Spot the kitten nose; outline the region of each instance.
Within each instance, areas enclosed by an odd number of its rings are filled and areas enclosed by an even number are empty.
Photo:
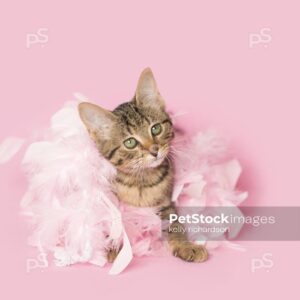
[[[154,155],[152,156],[157,157],[159,148],[160,147],[156,144],[152,144],[149,149],[151,155]]]

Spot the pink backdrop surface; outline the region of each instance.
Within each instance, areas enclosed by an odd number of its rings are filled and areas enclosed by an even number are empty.
[[[48,125],[50,116],[67,101],[73,99],[72,92],[80,92],[101,105],[112,108],[133,95],[138,75],[144,67],[150,66],[155,74],[160,90],[171,110],[188,112],[181,120],[182,124],[191,131],[214,128],[230,141],[233,153],[241,162],[244,169],[239,186],[249,191],[248,205],[297,206],[300,198],[299,179],[300,160],[299,117],[300,34],[299,1],[232,1],[37,1],[29,0],[1,2],[0,25],[1,46],[0,65],[1,83],[0,142],[8,136],[32,137],[37,130]],[[28,230],[24,221],[19,215],[19,202],[26,188],[26,181],[19,168],[22,152],[10,162],[0,167],[0,230],[1,236],[0,259],[0,299],[137,299],[184,299],[190,297],[197,299],[270,299],[296,299],[299,294],[299,242],[243,242],[246,251],[216,250],[209,261],[203,264],[188,264],[173,258],[148,258],[135,260],[125,272],[117,276],[108,276],[108,268],[102,269],[87,265],[59,268],[52,265],[28,270],[26,266],[30,260],[37,261],[36,253],[26,245]],[[259,269],[252,269],[253,259],[263,260],[266,254],[272,262]]]

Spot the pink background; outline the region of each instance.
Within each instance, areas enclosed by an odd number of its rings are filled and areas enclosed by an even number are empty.
[[[300,194],[299,183],[300,152],[299,131],[299,72],[300,68],[299,15],[299,1],[265,1],[259,0],[237,1],[131,1],[9,1],[1,5],[0,20],[1,51],[0,62],[1,86],[0,141],[9,136],[30,137],[38,129],[47,125],[50,117],[66,100],[72,100],[72,92],[80,92],[107,108],[112,108],[133,95],[138,75],[144,67],[149,66],[153,69],[162,94],[172,110],[189,112],[181,121],[192,131],[214,128],[231,141],[232,149],[245,168],[239,186],[250,191],[248,205],[299,205]],[[26,245],[27,230],[24,221],[19,215],[19,202],[26,187],[25,179],[19,168],[22,152],[14,160],[0,168],[0,228],[1,236],[0,259],[0,299],[129,299],[184,299],[192,296],[196,299],[253,299],[276,298],[295,299],[299,291],[299,242],[261,242],[243,243],[247,251],[217,250],[207,263],[201,265],[184,263],[174,258],[151,258],[135,260],[123,274],[116,277],[107,275],[108,268],[100,269],[92,266],[84,265],[61,269],[53,266],[26,271],[27,259],[36,259],[35,252]],[[48,43],[26,46],[26,36],[37,32],[40,28],[48,28]],[[251,271],[251,259],[260,258],[267,253],[272,253],[273,267]],[[249,38],[265,27],[270,35],[271,41],[250,46]]]

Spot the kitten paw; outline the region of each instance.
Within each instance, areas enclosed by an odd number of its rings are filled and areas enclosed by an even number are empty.
[[[113,263],[118,254],[119,254],[120,250],[121,249],[114,248],[110,248],[109,250],[108,248],[107,255],[107,260],[109,263]]]
[[[184,243],[181,243],[173,247],[173,251],[172,251],[174,256],[188,262],[195,262],[197,263],[206,261],[208,258],[208,252],[205,247],[201,245],[198,245],[188,242]]]

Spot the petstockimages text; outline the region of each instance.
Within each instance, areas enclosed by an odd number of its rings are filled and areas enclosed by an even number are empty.
[[[233,215],[229,215],[222,213],[222,214],[210,216],[212,215],[196,214],[192,214],[182,215],[178,216],[177,214],[169,214],[169,221],[171,224],[176,221],[182,224],[222,224],[226,225],[235,224],[251,224],[256,227],[260,226],[262,224],[275,224],[275,216],[251,216]]]

